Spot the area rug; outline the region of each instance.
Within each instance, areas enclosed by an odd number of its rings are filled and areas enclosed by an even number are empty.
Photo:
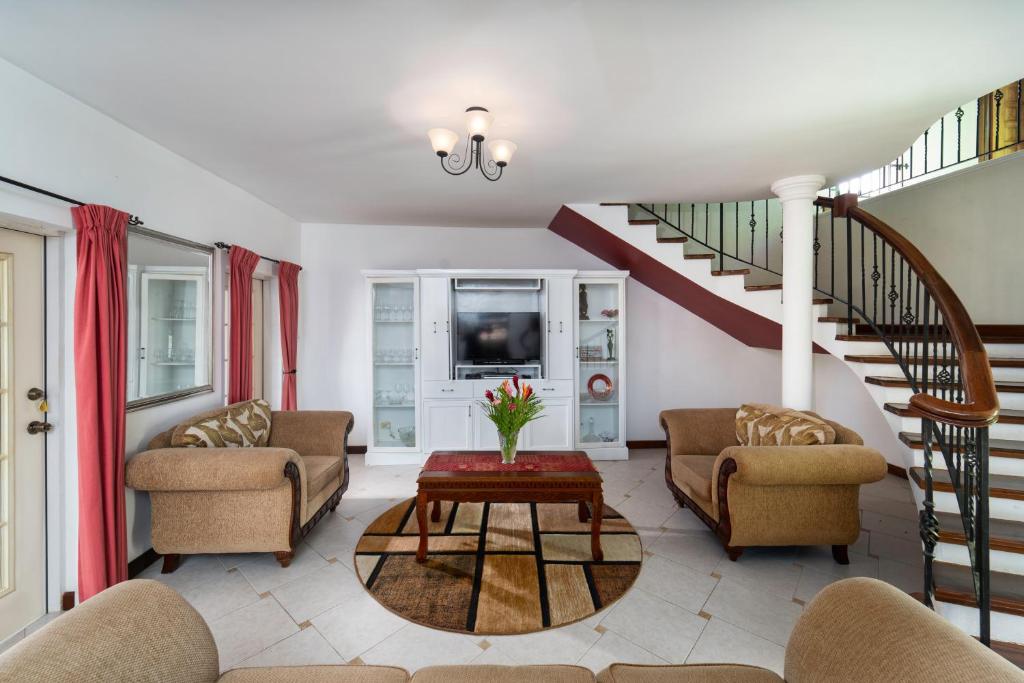
[[[642,560],[641,540],[631,525],[613,509],[605,505],[601,538],[604,560],[596,563],[591,557],[589,522],[579,523],[577,504],[443,503],[440,522],[430,522],[427,562],[420,564],[414,560],[419,538],[414,499],[394,506],[370,524],[357,545],[353,564],[367,591],[386,608],[410,621],[433,628],[479,635],[524,634],[580,621],[613,603],[627,591],[639,573]]]

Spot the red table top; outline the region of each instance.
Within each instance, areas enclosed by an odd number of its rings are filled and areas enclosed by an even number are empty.
[[[500,454],[497,450],[489,452],[436,452],[430,455],[423,467],[423,472],[463,472],[474,473],[497,472],[596,472],[596,468],[585,453],[578,451],[554,453],[520,453],[516,455],[515,463],[508,465],[502,464]]]

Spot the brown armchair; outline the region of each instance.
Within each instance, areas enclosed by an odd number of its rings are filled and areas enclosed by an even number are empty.
[[[860,534],[859,505],[859,485],[881,480],[887,472],[886,459],[877,451],[865,446],[857,433],[835,422],[825,420],[836,432],[836,442],[828,445],[770,446],[738,446],[735,425],[737,408],[666,410],[659,417],[668,443],[665,481],[679,504],[689,508],[716,533],[732,561],[738,559],[746,546],[831,545],[834,559],[841,564],[848,564],[848,545],[855,542]]]
[[[126,465],[126,484],[132,488],[149,491],[152,507],[152,540],[154,550],[164,556],[163,572],[174,572],[182,554],[245,552],[272,552],[283,567],[290,565],[296,544],[327,513],[335,510],[348,486],[347,438],[353,423],[352,413],[327,411],[272,412],[268,447],[186,448],[171,447],[172,428],[153,438],[148,450],[132,458]],[[220,414],[226,409],[216,409],[192,418],[190,422]]]

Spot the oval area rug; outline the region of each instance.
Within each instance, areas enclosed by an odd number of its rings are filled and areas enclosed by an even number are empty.
[[[610,605],[627,591],[639,573],[642,560],[641,540],[629,522],[607,505],[604,509],[601,538],[604,561],[593,562],[590,547],[590,523],[578,521],[577,503],[442,503],[440,522],[430,522],[427,562],[420,564],[414,559],[419,539],[414,498],[394,506],[369,525],[357,545],[354,560],[356,571],[368,592],[387,609],[415,623],[434,628],[470,634],[497,635],[530,633],[579,621]]]

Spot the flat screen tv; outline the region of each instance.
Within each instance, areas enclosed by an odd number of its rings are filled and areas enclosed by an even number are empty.
[[[539,360],[541,356],[541,335],[540,314],[536,312],[483,312],[475,313],[459,312],[457,316],[457,357],[459,361],[478,365],[491,364],[512,364]]]

